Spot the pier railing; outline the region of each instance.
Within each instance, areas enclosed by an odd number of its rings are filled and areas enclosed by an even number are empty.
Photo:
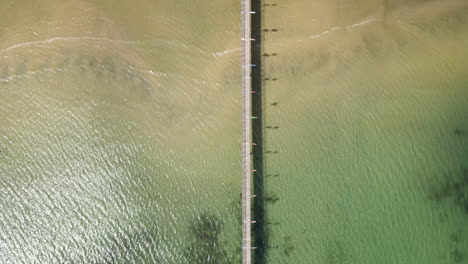
[[[242,149],[241,153],[242,163],[242,264],[251,264],[251,252],[252,248],[251,239],[251,225],[252,221],[251,216],[251,181],[252,171],[250,154],[252,145],[251,123],[252,119],[251,98],[252,93],[251,88],[251,23],[250,19],[251,13],[250,9],[251,5],[250,0],[241,0],[241,58],[242,76],[241,87],[242,93],[241,97],[242,113]]]

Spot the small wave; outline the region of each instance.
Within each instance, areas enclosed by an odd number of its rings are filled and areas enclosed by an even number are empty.
[[[57,68],[42,68],[44,69],[33,71],[27,72],[23,74],[19,74],[7,76],[3,78],[0,78],[0,82],[4,83],[8,83],[15,80],[29,78],[27,77],[32,76],[43,73],[54,73],[61,72],[65,71],[65,69]]]
[[[215,56],[223,56],[223,55],[235,52],[240,51],[240,48],[236,48],[238,49],[232,49],[219,52],[213,52],[212,55]]]
[[[22,74],[15,74],[7,76],[0,78],[0,83],[8,83],[17,80],[25,79],[32,76],[37,75],[49,73],[58,73],[67,72],[74,66],[66,66],[64,67],[44,67],[38,70],[30,71],[26,72]],[[167,77],[167,73],[152,70],[144,69],[140,69],[132,66],[128,66],[127,72],[130,74],[134,74],[141,73],[150,75],[158,78]],[[106,65],[97,65],[96,71],[101,72],[106,70]],[[150,81],[148,79],[141,75],[139,76],[146,81]],[[84,64],[77,65],[81,67],[85,67],[87,66]]]
[[[74,41],[85,40],[104,41],[116,43],[132,44],[136,43],[134,41],[122,40],[105,38],[95,37],[84,36],[80,36],[78,37],[56,37],[45,40],[28,42],[24,42],[13,45],[2,50],[1,49],[2,54],[3,52],[7,52],[18,48],[36,45],[47,44],[62,41]]]
[[[371,23],[377,20],[378,19],[370,19],[368,20],[362,21],[362,22],[350,25],[345,28],[351,28],[364,25]]]
[[[311,35],[310,38],[319,38],[328,34],[339,30],[350,29],[356,27],[365,25],[373,22],[377,20],[378,19],[370,19],[358,23],[345,26],[337,26],[333,27],[330,29],[318,34]]]
[[[141,72],[148,74],[158,77],[167,77],[167,74],[163,72],[159,72],[151,70],[144,70]]]

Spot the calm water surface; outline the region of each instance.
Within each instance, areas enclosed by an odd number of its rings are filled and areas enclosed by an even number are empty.
[[[240,220],[240,159],[239,152],[240,132],[239,1],[166,1],[49,0],[38,2],[0,0],[0,263],[239,263]],[[385,1],[357,0],[349,1],[302,0],[265,6],[262,13],[263,35],[263,73],[271,79],[263,82],[264,109],[265,221],[267,247],[263,263],[405,263],[416,264],[465,263],[468,259],[468,117],[468,2],[460,0],[432,1],[389,0]]]

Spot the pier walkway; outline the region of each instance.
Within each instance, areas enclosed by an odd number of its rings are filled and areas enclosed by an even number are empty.
[[[252,94],[251,87],[251,59],[251,5],[250,0],[241,0],[241,48],[242,80],[241,84],[242,94],[241,100],[242,108],[242,149],[241,153],[242,159],[242,240],[242,264],[251,264],[251,253],[252,249],[251,238],[251,225],[252,221],[251,216],[251,184],[252,168],[250,155],[252,146],[252,136],[251,132],[252,112],[251,98]]]

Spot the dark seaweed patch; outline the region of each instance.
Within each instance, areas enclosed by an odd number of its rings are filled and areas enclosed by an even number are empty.
[[[462,212],[466,219],[468,216],[468,169],[462,169],[454,175],[446,175],[443,178],[443,182],[436,185],[431,189],[430,198],[433,201],[444,205],[452,207]],[[467,226],[463,226],[461,231],[454,233],[449,236],[450,246],[449,257],[452,263],[466,263],[467,257],[466,251],[461,250],[466,247],[466,240],[462,230]],[[444,220],[448,218],[448,214],[445,210],[442,214],[442,219]]]
[[[285,244],[283,251],[285,255],[289,257],[294,250],[294,247],[292,243],[292,240],[291,236],[284,236],[284,240]]]
[[[95,74],[97,78],[102,78],[102,71],[100,71],[99,63],[97,59],[93,57],[89,58],[87,63],[89,68],[91,71],[91,72]]]
[[[190,228],[190,233],[193,239],[193,241],[184,252],[184,256],[188,263],[195,264],[212,264],[229,263],[227,251],[223,247],[220,237],[223,230],[224,223],[217,216],[206,214],[202,214],[194,220]]]
[[[138,92],[139,95],[147,96],[152,94],[152,86],[149,80],[142,73],[143,70],[136,67],[124,59],[117,56],[106,56],[101,59],[90,55],[81,54],[74,58],[72,63],[69,65],[74,69],[78,69],[81,74],[96,78],[101,81],[107,82],[118,83],[116,87],[128,90],[134,92]]]
[[[450,256],[454,263],[464,263],[464,261],[466,258],[466,254],[459,249],[453,249],[455,250],[451,251]]]
[[[103,58],[102,63],[104,68],[111,79],[115,79],[116,77],[116,67],[112,59],[113,58],[108,57],[104,57],[106,58]]]
[[[462,209],[468,215],[468,169],[462,169],[459,175],[455,175],[455,177],[446,177],[447,181],[441,185],[433,188],[432,192],[430,196],[433,201],[439,202],[447,200],[452,201],[454,205],[458,208]]]
[[[466,252],[461,250],[461,248],[465,247],[462,245],[464,244],[463,237],[463,231],[461,230],[457,232],[450,235],[449,237],[451,249],[449,255],[450,259],[455,263],[466,263],[467,256]]]
[[[283,251],[285,255],[289,257],[294,249],[294,246],[290,245],[290,246],[285,247]]]
[[[459,136],[463,136],[468,135],[468,131],[464,130],[465,129],[456,128],[454,131],[455,134]]]
[[[449,237],[450,241],[454,243],[456,243],[456,244],[461,242],[461,237],[460,233],[453,233],[455,234],[451,234]]]
[[[337,240],[332,240],[327,243],[327,247],[326,251],[325,262],[327,264],[336,264],[349,263],[349,262],[346,258],[346,256],[345,251],[341,242]]]
[[[265,201],[273,204],[280,200],[280,199],[277,195],[273,194],[274,195],[268,196],[265,198]]]
[[[61,62],[56,65],[56,67],[60,74],[63,75],[65,71],[65,70],[70,64],[70,60],[68,57],[66,58]]]
[[[83,55],[80,55],[74,60],[73,65],[78,68],[79,68],[81,73],[85,73],[87,69],[86,68],[85,64],[83,63],[85,63],[85,59]]]
[[[97,59],[96,59],[93,57],[91,57],[88,61],[88,65],[90,69],[95,70],[96,68],[97,66],[98,68],[98,63]]]

